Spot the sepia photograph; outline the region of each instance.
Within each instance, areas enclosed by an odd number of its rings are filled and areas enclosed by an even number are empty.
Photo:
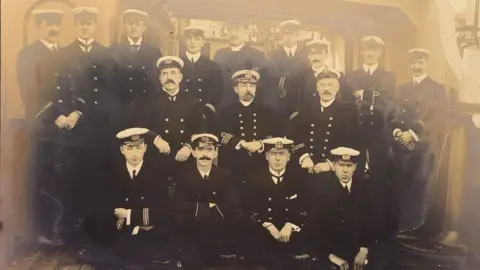
[[[1,0],[0,165],[0,269],[17,270],[420,270],[480,270],[480,111],[480,0],[30,0]]]

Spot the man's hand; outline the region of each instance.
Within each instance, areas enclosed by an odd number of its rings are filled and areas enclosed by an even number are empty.
[[[72,129],[76,126],[77,123],[81,116],[82,115],[79,112],[75,111],[72,112],[71,112],[67,118],[68,125],[67,128],[71,130]]]
[[[56,124],[58,128],[62,129],[67,127],[69,123],[68,120],[68,118],[63,115],[59,115],[55,121],[55,126]]]
[[[312,157],[307,157],[303,159],[301,164],[301,168],[303,168],[307,169],[309,173],[313,173],[314,164],[311,158]]]
[[[329,258],[331,262],[338,266],[339,266],[340,270],[349,270],[349,266],[346,260],[343,259],[333,254],[330,254]]]
[[[217,204],[213,203],[210,202],[209,204],[209,208],[212,208],[216,206],[216,205]]]
[[[320,162],[322,163],[318,163],[314,166],[313,171],[317,174],[323,172],[331,171],[332,170],[330,164],[327,162]]]
[[[251,141],[253,142],[248,142],[243,145],[243,147],[247,150],[252,153],[257,152],[262,148],[262,145],[260,141]]]
[[[184,146],[177,152],[176,156],[176,160],[182,162],[186,161],[190,156],[191,155],[191,151],[189,147],[188,146]]]
[[[276,227],[273,224],[271,225],[267,228],[272,236],[276,239],[276,240],[281,241],[281,234]]]
[[[280,241],[286,243],[290,241],[290,238],[292,233],[292,229],[293,229],[291,225],[286,223],[280,232],[281,236]]]
[[[127,209],[121,208],[116,208],[114,211],[115,216],[120,219],[125,218],[126,220],[127,216]]]
[[[354,260],[354,270],[362,270],[366,267],[367,261],[368,250],[363,248],[361,248],[359,252],[357,254]]]
[[[357,90],[353,92],[353,95],[358,99],[362,100],[363,98],[363,94],[364,90],[362,88],[361,90]]]
[[[169,145],[166,141],[159,137],[157,137],[154,141],[155,148],[156,147],[159,151],[160,153],[164,154],[169,155],[171,150]]]
[[[413,142],[413,138],[412,134],[408,131],[404,131],[400,137],[400,141],[403,145],[407,145]]]

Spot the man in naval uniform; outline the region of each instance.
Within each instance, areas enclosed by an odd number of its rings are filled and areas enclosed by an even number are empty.
[[[307,221],[307,201],[304,195],[305,183],[302,172],[287,166],[290,159],[293,141],[285,138],[275,137],[263,141],[265,147],[266,157],[268,164],[264,164],[260,170],[254,172],[249,175],[248,188],[250,198],[247,209],[249,211],[250,223],[244,236],[250,241],[246,248],[246,259],[256,263],[262,262],[267,264],[268,269],[279,269],[285,267],[285,269],[304,269],[306,260],[310,257],[304,229]]]
[[[232,180],[229,171],[219,167],[213,166],[213,160],[217,157],[219,141],[215,135],[207,133],[192,135],[193,156],[197,162],[182,173],[174,196],[174,206],[177,210],[174,214],[180,222],[180,230],[178,236],[182,241],[182,250],[181,259],[187,269],[204,266],[217,262],[219,258],[235,258],[236,246],[235,238],[240,235],[235,229],[239,222],[238,206],[233,191]]]
[[[219,117],[216,130],[221,137],[221,143],[224,147],[221,148],[219,164],[229,168],[238,181],[236,184],[244,187],[245,179],[245,174],[262,166],[265,162],[261,154],[264,149],[262,142],[263,139],[273,136],[278,130],[275,117],[269,108],[258,101],[257,94],[257,83],[260,78],[259,74],[252,70],[240,70],[233,74],[231,79],[234,83],[234,90],[238,96],[238,100],[224,109]],[[243,188],[238,187],[239,194],[243,193]]]
[[[340,89],[340,75],[337,71],[326,68],[316,76],[317,83],[316,86],[317,91],[316,105],[309,107],[309,110],[302,110],[298,113],[294,114],[291,121],[288,133],[291,138],[295,140],[296,145],[293,149],[293,156],[295,161],[300,163],[302,168],[307,169],[309,173],[318,174],[324,172],[328,172],[332,170],[332,164],[329,158],[329,152],[333,149],[341,145],[354,145],[360,143],[354,138],[359,134],[356,108],[351,104],[343,103],[338,101],[337,94]]]
[[[309,65],[294,77],[287,77],[283,82],[284,88],[294,90],[289,92],[289,95],[288,99],[290,104],[295,104],[293,112],[312,105],[312,102],[316,103],[318,94],[316,90],[316,76],[327,67],[326,62],[330,54],[330,42],[324,38],[320,40],[309,41],[306,45],[307,54],[309,62]],[[344,93],[350,93],[349,87],[344,74],[337,70],[336,72],[340,74],[339,76],[340,88],[336,99],[343,99]],[[329,67],[330,71],[335,69]]]
[[[398,112],[391,125],[391,131],[395,141],[393,148],[396,164],[396,171],[398,175],[397,184],[400,195],[400,208],[401,212],[400,229],[413,229],[423,220],[428,201],[427,191],[429,181],[434,169],[437,165],[439,149],[445,133],[443,124],[445,112],[447,108],[447,99],[445,87],[428,76],[427,70],[430,53],[427,49],[413,49],[408,52],[410,59],[410,67],[413,77],[411,81],[398,87],[397,96]]]
[[[18,54],[17,75],[21,97],[25,106],[26,118],[30,142],[31,151],[29,168],[30,188],[31,194],[29,194],[31,211],[34,215],[32,225],[32,230],[40,243],[53,244],[61,244],[59,223],[61,222],[63,205],[60,201],[60,197],[66,188],[58,178],[54,165],[61,160],[60,153],[60,140],[70,125],[79,115],[73,109],[70,89],[61,89],[58,84],[61,61],[58,42],[63,15],[63,11],[38,9],[31,12],[34,16],[38,40],[22,49]]]
[[[380,38],[375,36],[366,36],[361,38],[360,43],[360,49],[363,59],[363,63],[362,67],[348,74],[347,79],[354,92],[351,97],[356,99],[359,107],[359,120],[363,145],[365,148],[358,149],[363,153],[366,160],[359,160],[356,172],[360,174],[365,171],[372,182],[372,194],[375,198],[375,208],[374,210],[377,215],[375,219],[385,221],[384,225],[377,229],[384,231],[385,236],[396,232],[395,217],[394,213],[396,209],[393,199],[393,189],[391,183],[393,180],[393,160],[390,154],[390,148],[392,139],[388,124],[388,119],[391,119],[394,110],[394,100],[396,85],[396,77],[394,73],[379,66],[379,62],[385,42]]]
[[[95,41],[95,35],[97,28],[98,9],[93,7],[79,7],[72,10],[75,19],[74,24],[77,31],[77,39],[61,50],[64,60],[64,64],[60,74],[59,87],[71,91],[74,97],[73,106],[75,117],[68,123],[67,130],[69,130],[64,146],[62,164],[63,177],[69,184],[73,193],[68,196],[70,202],[64,206],[71,223],[75,223],[94,211],[104,196],[100,192],[96,185],[101,185],[105,178],[106,154],[112,150],[107,147],[111,141],[112,132],[108,129],[110,125],[111,103],[114,98],[108,91],[108,82],[109,70],[106,47]]]
[[[184,66],[182,72],[184,75],[181,85],[181,90],[189,93],[196,97],[200,103],[204,106],[204,113],[209,124],[212,125],[215,119],[215,115],[220,104],[222,96],[223,88],[222,72],[219,64],[211,60],[206,56],[202,55],[201,51],[204,45],[204,30],[193,27],[184,28],[184,40],[186,47],[185,53],[181,55],[181,59],[184,61]]]
[[[158,59],[157,64],[161,89],[155,93],[154,97],[143,107],[135,117],[134,126],[142,126],[148,128],[152,131],[153,140],[154,144],[160,153],[157,157],[164,170],[162,177],[165,177],[172,181],[176,180],[175,177],[179,171],[180,162],[185,162],[190,157],[192,150],[190,143],[191,136],[205,130],[205,119],[202,106],[196,98],[185,92],[180,91],[180,85],[183,78],[182,69],[184,65],[183,60],[178,57],[172,56],[166,56]]]
[[[312,238],[317,259],[323,265],[334,265],[343,270],[352,269],[364,269],[368,263],[369,249],[372,245],[372,230],[371,205],[368,186],[365,180],[353,177],[357,164],[357,160],[360,153],[355,149],[343,147],[332,149],[334,173],[329,178],[322,182],[322,188],[316,198],[315,209],[310,213],[309,226],[308,235]]]
[[[123,111],[118,121],[128,121],[129,117],[136,109],[144,106],[152,97],[154,92],[158,85],[156,62],[161,56],[160,50],[144,41],[147,25],[150,21],[149,15],[144,11],[133,9],[123,11],[123,23],[127,40],[122,43],[112,46],[111,51],[113,68],[112,72],[114,82],[113,86],[117,94],[120,101],[123,106],[116,111]]]
[[[124,267],[131,265],[144,266],[155,262],[160,263],[166,263],[168,244],[168,239],[170,222],[169,211],[168,182],[158,177],[162,172],[162,168],[156,165],[154,160],[144,157],[147,150],[148,128],[130,128],[121,131],[116,136],[120,145],[120,151],[123,157],[118,160],[112,160],[108,186],[104,190],[104,195],[108,199],[106,204],[97,206],[97,212],[95,216],[90,216],[84,224],[84,228],[98,246],[111,247],[114,254],[121,258],[108,262],[118,267]],[[80,253],[85,257],[88,251],[84,251]]]
[[[280,23],[277,27],[281,34],[282,39],[280,48],[272,53],[270,57],[269,70],[269,87],[274,88],[269,90],[276,90],[275,92],[269,94],[267,102],[274,105],[271,107],[274,108],[276,112],[282,114],[286,119],[292,112],[296,111],[296,96],[295,94],[296,88],[292,88],[286,89],[284,82],[289,80],[298,76],[308,68],[309,62],[306,50],[302,44],[299,44],[299,36],[300,22],[293,20],[288,20]],[[291,98],[292,94],[294,98]]]
[[[254,48],[249,45],[245,44],[246,36],[246,26],[240,23],[229,23],[227,26],[227,31],[229,39],[229,47],[218,50],[215,54],[213,60],[219,64],[222,70],[223,82],[223,89],[221,106],[222,108],[226,107],[237,100],[237,97],[234,91],[234,86],[231,80],[232,75],[239,70],[253,70],[263,74],[259,71],[266,69],[267,65],[266,59],[264,53]]]

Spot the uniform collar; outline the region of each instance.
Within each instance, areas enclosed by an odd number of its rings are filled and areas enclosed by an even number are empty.
[[[242,43],[241,45],[234,47],[230,46],[230,49],[233,51],[240,51],[245,45],[245,43]]]
[[[140,46],[142,44],[143,38],[144,37],[140,37],[137,41],[138,42],[134,42],[132,38],[129,36],[127,37],[129,44],[130,45],[136,45]]]
[[[424,73],[424,74],[417,77],[414,76],[413,78],[413,82],[417,84],[421,83],[422,81],[428,77],[428,73]]]
[[[209,177],[211,171],[211,167],[210,170],[207,171],[209,172],[205,172],[201,171],[197,166],[198,173],[199,172],[202,177],[202,178]]]
[[[201,53],[200,52],[195,54],[191,54],[190,52],[186,51],[186,56],[189,61],[191,61],[193,59],[194,62],[192,63],[196,63],[200,57],[201,55]]]
[[[58,51],[59,45],[58,47],[58,43],[51,43],[42,39],[39,40],[51,51],[53,51],[53,50],[55,47]]]
[[[272,177],[271,177],[275,184],[278,184],[279,180],[281,182],[285,173],[286,169],[284,169],[280,172],[278,172],[274,170],[270,167],[269,166],[269,170]]]
[[[133,173],[134,169],[136,171],[136,175],[138,175],[141,169],[143,164],[143,159],[137,166],[133,166],[127,162],[126,165],[128,171],[131,179],[133,179]]]
[[[92,44],[94,41],[94,37],[91,38],[87,40],[79,38],[78,36],[77,39],[79,43],[80,41],[80,44],[87,46],[93,45]]]
[[[288,56],[289,56],[289,52],[291,52],[292,56],[295,56],[296,51],[298,47],[296,43],[294,46],[290,47],[288,47],[284,45],[283,48],[287,55]]]
[[[346,185],[347,187],[349,192],[351,192],[352,180],[351,178],[350,181],[348,183],[344,183],[339,180],[338,180],[340,184],[341,184],[344,189]]]
[[[318,69],[317,69],[312,66],[312,70],[314,71],[315,75],[316,75],[324,70],[327,66],[326,63],[325,65],[321,67]]]
[[[363,68],[366,74],[367,72],[368,74],[368,70],[370,70],[370,74],[372,74],[376,71],[378,67],[378,63],[377,63],[373,65],[368,65],[365,63],[363,63]]]
[[[239,100],[241,104],[245,107],[248,107],[254,100],[253,98],[252,100],[248,102],[241,100]]]
[[[329,107],[330,106],[332,105],[335,100],[335,98],[333,98],[333,99],[327,102],[320,100],[321,106],[325,108]]]
[[[175,97],[179,92],[179,88],[173,93],[172,94],[170,93],[162,87],[162,90],[170,97]]]

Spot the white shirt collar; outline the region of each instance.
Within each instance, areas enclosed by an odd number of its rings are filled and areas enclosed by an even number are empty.
[[[239,100],[243,106],[247,107],[253,102],[253,98],[251,101],[247,102],[248,101]]]
[[[197,168],[197,169],[202,177],[203,179],[205,176],[209,177],[211,171],[211,167],[210,170],[208,172],[204,172]]]
[[[141,45],[143,40],[143,37],[141,37],[136,41],[138,42],[134,42],[132,38],[128,36],[127,38],[129,43],[129,45]]]
[[[325,65],[317,69],[312,66],[312,70],[314,71],[315,75],[316,75],[324,70],[327,66],[326,63]]]
[[[193,57],[194,63],[197,62],[201,55],[201,53],[199,52],[195,54],[191,54],[190,52],[186,51],[186,57],[187,57],[189,61],[191,61]]]
[[[78,36],[77,39],[80,43],[84,45],[89,46],[94,42],[94,37],[91,38],[87,40],[79,38]]]
[[[272,179],[276,185],[279,180],[282,181],[283,177],[280,176],[283,176],[286,170],[287,169],[284,169],[280,172],[278,172],[274,170],[270,167],[269,166],[269,170],[272,175],[273,176],[277,176],[275,177],[272,177]],[[276,178],[276,177],[280,177],[278,178],[280,179]]]
[[[52,51],[54,47],[55,48],[57,49],[59,48],[58,43],[51,43],[42,39],[39,40],[48,48],[48,49]]]
[[[166,92],[170,97],[175,97],[179,92],[179,87],[175,92],[171,93],[167,91],[167,90],[162,87],[162,90]]]
[[[347,187],[349,192],[351,192],[352,179],[349,179],[351,180],[347,183],[342,183],[344,182],[339,181],[343,188],[345,188],[346,185]]]
[[[335,98],[333,98],[333,99],[327,102],[326,102],[322,100],[320,101],[321,105],[321,106],[326,108],[330,106],[335,100]]]
[[[378,67],[378,63],[374,64],[375,65],[370,65],[370,66],[365,63],[363,63],[363,68],[366,73],[369,71],[367,70],[370,70],[370,74],[373,74]]]
[[[424,74],[417,77],[413,77],[413,82],[417,83],[417,84],[421,83],[424,79],[428,77],[428,73],[424,73]]]
[[[234,47],[230,46],[230,49],[233,51],[239,51],[244,47],[245,43],[242,43],[241,45]]]
[[[138,173],[139,173],[141,169],[143,164],[143,159],[137,166],[133,166],[127,162],[126,164],[127,168],[128,171],[131,179],[133,179],[133,173],[134,169],[136,171],[136,175],[138,175]]]
[[[297,45],[296,43],[295,45],[291,47],[283,46],[284,49],[287,55],[288,57],[289,55],[290,50],[292,54],[292,56],[294,56],[298,46]]]

